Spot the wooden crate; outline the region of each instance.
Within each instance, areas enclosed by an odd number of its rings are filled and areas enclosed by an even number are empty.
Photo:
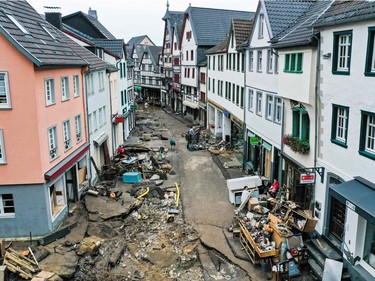
[[[278,250],[276,249],[268,251],[262,251],[257,245],[251,236],[244,224],[240,221],[239,223],[241,230],[241,232],[246,240],[248,241],[251,246],[259,256],[261,258],[271,257],[274,256],[278,255]]]
[[[273,230],[272,237],[271,235],[271,240],[275,242],[277,250],[278,249],[279,249],[284,238],[293,234],[289,229],[287,233],[281,232],[277,225],[281,225],[286,228],[288,227],[286,225],[281,223],[275,224],[271,221],[270,224],[270,226]]]

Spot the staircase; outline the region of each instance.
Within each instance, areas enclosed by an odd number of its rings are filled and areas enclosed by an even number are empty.
[[[338,250],[333,245],[328,239],[323,236],[320,236],[316,238],[311,238],[311,240],[303,242],[307,248],[309,256],[308,261],[310,268],[313,273],[318,279],[318,280],[322,280],[325,262],[326,258],[342,262],[343,258],[342,253]],[[344,267],[341,280],[345,280],[350,281],[349,273],[348,273],[346,268]]]

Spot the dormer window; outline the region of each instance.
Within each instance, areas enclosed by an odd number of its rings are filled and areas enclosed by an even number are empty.
[[[7,16],[21,31],[25,34],[30,34],[17,20],[13,15],[7,14]]]

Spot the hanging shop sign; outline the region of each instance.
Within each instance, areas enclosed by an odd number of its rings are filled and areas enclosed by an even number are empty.
[[[259,138],[257,137],[252,137],[248,138],[250,139],[250,144],[253,145],[257,145],[259,142]]]
[[[116,116],[115,119],[116,124],[117,123],[121,123],[124,122],[124,118],[121,116]]]
[[[300,183],[303,184],[308,184],[315,183],[315,174],[301,174],[300,177]]]

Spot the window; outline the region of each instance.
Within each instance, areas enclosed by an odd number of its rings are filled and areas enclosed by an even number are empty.
[[[267,53],[267,71],[268,73],[272,73],[273,71],[273,54],[272,50],[268,50]]]
[[[93,130],[94,132],[98,130],[98,126],[97,115],[97,111],[94,111],[93,114]]]
[[[10,96],[9,87],[8,76],[7,72],[0,72],[0,108],[10,108],[11,104],[10,103]]]
[[[75,127],[76,137],[76,141],[77,143],[81,141],[82,139],[82,126],[81,115],[77,115],[76,117],[75,115]]]
[[[63,135],[64,145],[64,149],[67,150],[72,146],[71,139],[71,135],[70,120],[67,120],[63,122]]]
[[[275,101],[274,105],[275,109],[274,110],[274,114],[273,119],[275,123],[281,124],[282,118],[282,98],[278,97],[275,97]]]
[[[213,70],[215,70],[216,64],[216,56],[214,56],[212,57],[213,65]]]
[[[293,110],[293,128],[292,135],[299,138],[300,140],[304,140],[309,141],[309,125],[310,127],[309,121],[309,117],[307,112],[305,108],[299,107],[294,107]]]
[[[192,35],[192,31],[187,31],[186,34],[186,39],[189,41],[191,39]]]
[[[1,128],[0,130],[0,164],[2,164],[6,163],[5,147],[4,142],[3,130]]]
[[[86,83],[87,93],[89,96],[94,94],[94,84],[93,73],[91,73],[86,76],[87,80],[86,78]]]
[[[248,110],[252,112],[253,112],[254,108],[254,91],[250,89],[249,88],[248,95]]]
[[[233,82],[232,87],[232,102],[235,103],[236,94],[235,90],[237,90],[235,88],[236,86]]]
[[[103,114],[102,110],[103,112],[102,108],[99,108],[98,112],[99,110],[99,127],[102,127],[103,125]]]
[[[104,72],[99,72],[99,89],[100,91],[104,91],[105,88],[104,83]]]
[[[202,72],[200,74],[200,82],[204,84],[205,84],[206,76],[206,74]]]
[[[349,111],[349,107],[342,106],[333,104],[332,113],[332,121],[331,138],[331,142],[342,146],[347,147],[347,135],[348,129]]]
[[[106,116],[107,118],[106,113],[106,106],[103,106],[103,125],[107,123],[107,119]]]
[[[232,68],[232,58],[231,54],[228,54],[228,67],[230,71]]]
[[[79,81],[79,77],[78,75],[74,75],[73,78],[73,85],[74,97],[76,97],[80,96],[80,90]]]
[[[47,107],[49,105],[55,104],[55,92],[54,79],[46,79],[45,82],[45,87],[46,103]]]
[[[240,99],[240,107],[243,108],[244,106],[244,87],[241,87],[241,91],[240,96],[241,94]]]
[[[240,58],[240,53],[237,53],[237,70],[239,73],[240,69],[240,60],[241,56]]]
[[[238,106],[239,105],[240,93],[240,88],[237,84],[236,89],[236,105]]]
[[[211,86],[211,78],[208,78],[208,89],[210,92]]]
[[[53,39],[55,40],[56,39],[48,29],[46,26],[42,26],[43,30]]]
[[[363,256],[364,261],[370,265],[371,267],[375,269],[375,224],[368,221],[367,220],[366,227],[366,231],[364,247]]]
[[[267,95],[266,98],[266,119],[271,120],[273,119],[273,95]]]
[[[359,153],[364,156],[375,160],[375,113],[371,112],[363,111],[361,111],[361,125],[360,140],[360,144]]]
[[[233,56],[233,62],[232,60],[233,64],[233,69],[232,67],[233,71],[236,69],[236,54],[232,53],[231,55]]]
[[[226,80],[225,85],[225,99],[228,99],[228,91],[229,93],[228,88],[228,83]]]
[[[195,76],[195,68],[192,68],[192,77],[194,80]]]
[[[50,161],[55,160],[53,159],[57,158],[59,152],[58,151],[57,134],[57,130],[56,126],[55,126],[48,128],[48,135],[49,147],[49,151]]]
[[[190,60],[191,59],[193,62],[194,58],[194,50],[191,50]]]
[[[54,183],[54,184],[49,187],[50,202],[52,218],[55,219],[59,213],[63,210],[66,205],[66,200],[64,192],[64,177],[61,177],[61,178]]]
[[[334,32],[333,45],[333,52],[332,69],[332,73],[335,74],[349,75],[350,73],[351,48],[352,35],[352,31],[343,31],[339,32]]]
[[[256,114],[257,114],[261,116],[262,114],[262,94],[261,92],[257,92],[256,108]]]
[[[366,60],[365,75],[368,76],[375,76],[375,54],[374,50],[375,36],[375,27],[369,27],[368,30],[368,34],[367,53]]]
[[[230,102],[231,98],[232,92],[231,94],[232,85],[229,81],[228,84],[228,99]]]
[[[14,217],[15,213],[15,206],[13,196],[12,194],[0,194],[0,218],[9,217]]]
[[[249,51],[249,71],[253,71],[254,61],[253,55],[253,51]]]
[[[212,79],[212,93],[215,93],[215,79]]]
[[[186,61],[188,61],[189,53],[190,52],[186,51]]]
[[[295,53],[293,54],[286,54],[285,57],[285,63],[284,72],[302,73],[302,66],[303,54],[301,53]]]
[[[18,21],[13,15],[7,14],[7,16],[21,31],[25,34],[30,34]]]
[[[263,38],[264,34],[264,15],[262,14],[259,15],[258,24],[258,38]]]
[[[277,74],[279,70],[278,67],[279,69],[278,57],[279,59],[278,54],[276,54],[275,57],[275,73]]]
[[[262,51],[258,51],[257,54],[258,54],[257,61],[257,70],[258,72],[262,72]]]
[[[241,72],[244,72],[245,70],[245,53],[242,53],[241,56]]]
[[[61,80],[61,89],[62,101],[65,101],[69,99],[69,81],[68,77],[62,77]]]
[[[93,132],[93,119],[92,121],[93,117],[91,112],[88,117],[89,132],[89,134],[92,134]]]

